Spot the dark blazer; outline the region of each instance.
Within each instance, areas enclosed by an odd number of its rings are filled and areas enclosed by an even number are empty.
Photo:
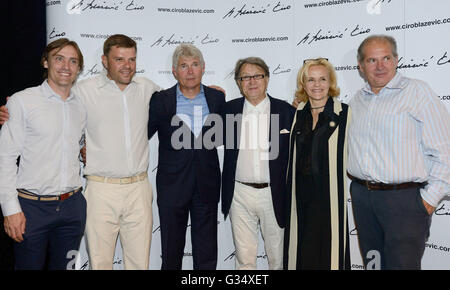
[[[158,161],[158,168],[156,177],[157,197],[158,204],[166,206],[181,207],[188,205],[192,197],[196,185],[203,203],[218,203],[220,196],[220,167],[216,148],[205,148],[201,138],[207,130],[214,126],[215,122],[209,123],[213,118],[212,114],[220,114],[221,108],[225,102],[224,94],[217,90],[204,86],[204,91],[210,114],[203,127],[202,132],[197,140],[188,127],[176,115],[176,85],[168,89],[154,93],[150,100],[149,113],[148,135],[149,139],[158,131],[159,144]],[[181,148],[175,148],[172,143],[189,144]],[[181,142],[172,142],[172,137]]]
[[[273,133],[278,134],[279,140],[279,155],[274,159],[269,160],[270,183],[272,194],[272,201],[277,222],[280,227],[284,227],[285,223],[285,201],[287,193],[286,184],[286,173],[289,155],[289,133],[295,112],[295,109],[291,105],[284,101],[268,96],[270,99],[270,114],[279,114],[279,124],[278,128],[271,128],[276,124],[270,124],[271,127],[269,137],[270,141],[275,139]],[[239,147],[238,138],[240,138],[240,122],[234,122],[232,130],[229,125],[224,131],[224,142],[225,146],[224,157],[224,162],[222,176],[222,211],[226,218],[229,212],[233,198],[235,181],[236,168],[239,151]],[[226,114],[234,116],[238,114],[242,117],[244,102],[244,97],[227,102],[224,106],[221,115],[226,125]],[[225,134],[233,134],[233,142],[226,142],[232,139]],[[283,134],[280,133],[284,129],[288,132]],[[270,144],[270,148],[273,148],[273,144]]]

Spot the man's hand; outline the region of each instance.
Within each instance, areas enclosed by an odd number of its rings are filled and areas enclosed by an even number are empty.
[[[23,235],[25,232],[26,219],[24,214],[23,212],[19,212],[19,213],[4,217],[4,227],[5,231],[14,241],[19,242],[19,243],[23,241]]]
[[[86,144],[85,147],[84,145],[80,151],[80,153],[82,160],[83,164],[86,165]]]
[[[209,86],[209,87],[220,91],[224,93],[225,96],[226,94],[226,93],[224,89],[222,87],[214,85],[213,85]]]
[[[4,105],[0,107],[0,125],[2,125],[9,119],[9,115],[8,110],[5,105]],[[8,97],[5,99],[7,100],[10,98]]]
[[[423,198],[422,200],[424,205],[429,215],[432,215],[435,209],[436,208],[426,202]]]

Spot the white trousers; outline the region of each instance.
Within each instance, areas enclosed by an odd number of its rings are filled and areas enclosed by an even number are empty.
[[[275,217],[272,200],[270,187],[258,189],[235,182],[235,186],[233,199],[230,210],[230,220],[235,248],[236,270],[253,270],[257,269],[256,261],[257,259],[257,250],[259,238],[258,233],[260,227],[262,236],[270,270],[281,270],[283,266],[283,253],[284,229],[280,228]]]
[[[148,270],[153,221],[152,212],[152,192],[151,185],[146,177],[144,180],[129,184],[116,184],[104,183],[87,180],[85,195],[87,202],[86,238],[87,248],[91,269],[112,269],[117,239],[119,234],[122,247],[124,267],[126,269],[133,269]]]

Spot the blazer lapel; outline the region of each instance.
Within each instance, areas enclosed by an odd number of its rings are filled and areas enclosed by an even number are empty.
[[[241,97],[236,103],[235,107],[233,109],[234,118],[238,120],[237,124],[235,125],[237,129],[232,131],[235,133],[234,139],[236,143],[235,149],[239,149],[240,143],[241,133],[243,110],[245,98]]]

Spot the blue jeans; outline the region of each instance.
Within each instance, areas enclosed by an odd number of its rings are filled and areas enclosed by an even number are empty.
[[[68,266],[74,265],[75,251],[78,251],[81,240],[84,233],[86,217],[86,201],[80,190],[68,198],[62,201],[43,201],[26,199],[19,196],[19,201],[26,220],[25,232],[23,241],[19,243],[14,242],[15,262],[15,268],[18,270],[43,270],[48,256],[48,270],[63,270],[68,269]]]
[[[367,268],[384,269],[390,270],[397,269],[420,269],[426,241],[429,235],[431,218],[423,204],[419,188],[413,188],[398,190],[369,190],[364,186],[356,182],[351,182],[351,191],[353,213],[364,263]],[[374,259],[379,257],[379,265],[376,265]]]

